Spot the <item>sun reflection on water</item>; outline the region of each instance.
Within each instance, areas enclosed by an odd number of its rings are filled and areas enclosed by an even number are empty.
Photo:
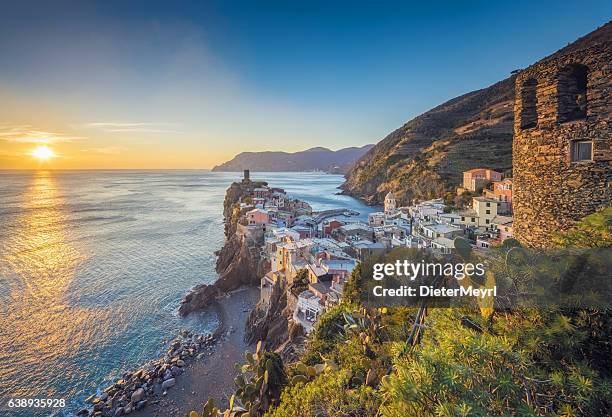
[[[67,294],[82,256],[77,248],[70,242],[63,202],[56,178],[51,172],[41,171],[34,174],[28,190],[24,194],[23,211],[7,228],[8,241],[4,247],[11,248],[1,255],[0,277],[8,277],[8,305],[4,306],[5,313],[0,318],[0,374],[5,383],[14,379],[19,380],[19,391],[14,391],[9,383],[0,388],[0,396],[21,397],[60,395],[67,393],[33,392],[27,388],[35,379],[52,380],[56,378],[69,378],[73,370],[63,367],[60,359],[79,354],[75,346],[75,340],[85,342],[93,337],[90,324],[92,320],[102,320],[106,312],[102,309],[91,310],[70,305],[67,299]],[[10,353],[21,352],[19,357]]]

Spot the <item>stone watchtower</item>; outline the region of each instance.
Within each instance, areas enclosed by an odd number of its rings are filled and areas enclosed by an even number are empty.
[[[612,206],[612,102],[612,22],[604,26],[545,59],[520,72],[516,80],[516,96],[514,112],[513,171],[513,186],[514,234],[517,239],[528,246],[543,247],[550,245],[550,239],[556,232],[568,229],[578,220],[601,208]]]

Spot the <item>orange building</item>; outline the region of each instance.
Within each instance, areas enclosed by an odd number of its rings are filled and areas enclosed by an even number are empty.
[[[502,174],[493,170],[484,168],[475,168],[470,170],[463,172],[463,188],[473,192],[476,192],[480,190],[490,183],[493,182],[501,181],[503,176]]]

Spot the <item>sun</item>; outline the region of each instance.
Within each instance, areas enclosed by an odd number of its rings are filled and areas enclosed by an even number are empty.
[[[56,156],[56,155],[53,150],[46,146],[38,146],[31,152],[31,156],[42,161],[45,161],[50,159]]]

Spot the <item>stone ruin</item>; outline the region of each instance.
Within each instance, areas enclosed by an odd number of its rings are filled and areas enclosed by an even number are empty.
[[[551,238],[556,233],[568,229],[578,220],[604,207],[610,207],[612,200],[612,120],[611,116],[612,52],[612,23],[609,23],[563,49],[520,72],[516,80],[516,89],[513,152],[513,184],[514,234],[517,239],[528,246],[544,248],[550,246]]]

